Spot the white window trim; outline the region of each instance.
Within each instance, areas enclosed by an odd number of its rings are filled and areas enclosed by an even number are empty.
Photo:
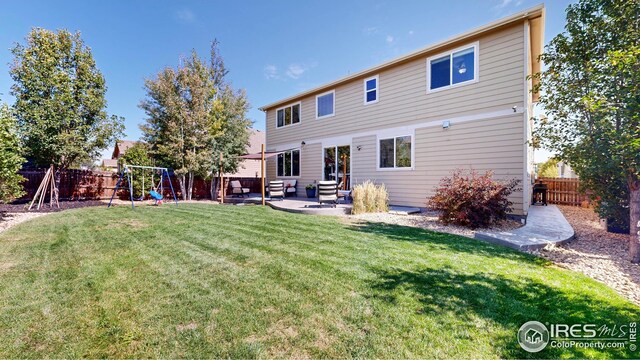
[[[411,171],[415,170],[415,133],[405,133],[396,133],[398,134],[391,133],[379,134],[376,139],[376,167],[377,171]],[[405,136],[409,136],[411,140],[411,167],[396,167],[396,139],[399,137],[403,137]],[[394,139],[394,167],[384,168],[380,166],[380,141],[388,139]]]
[[[467,85],[479,82],[479,42],[475,42],[436,55],[428,57],[426,61],[427,74],[426,89],[427,94]],[[471,48],[472,46],[474,49],[474,79],[465,81],[456,84],[452,84],[452,75],[453,67],[452,54],[459,51]],[[441,58],[449,55],[450,59],[450,85],[434,89],[430,89],[431,71],[430,62],[435,59]]]
[[[276,178],[291,179],[298,179],[301,177],[300,174],[296,176],[292,175],[287,175],[279,176],[278,173],[280,163],[279,162],[279,158],[280,157],[276,156]],[[301,148],[295,148],[284,151],[283,152],[283,153],[297,151],[299,152],[299,158],[300,156],[299,162],[300,166],[299,173],[303,172],[302,171],[302,153]],[[291,169],[293,173],[293,159],[291,159],[292,162],[292,166]]]
[[[318,94],[315,101],[316,107],[315,111],[316,119],[321,119],[335,116],[336,111],[335,106],[336,95],[335,94],[335,90],[331,90],[321,94]],[[330,94],[331,92],[333,95],[332,100],[333,98],[332,110],[333,108],[333,113],[321,116],[318,116],[318,99],[323,96]]]
[[[376,75],[371,77],[364,79],[363,83],[364,95],[363,99],[364,103],[364,105],[375,104],[373,103],[378,103],[380,95],[379,88],[379,75]],[[367,82],[373,79],[377,80],[376,81],[376,85],[375,89],[376,93],[376,100],[367,102],[367,95],[368,91],[373,91],[371,90],[367,90]]]
[[[275,121],[276,129],[278,129],[293,126],[298,125],[303,122],[302,121],[302,110],[301,101],[296,102],[288,104],[288,105],[280,107],[275,110]],[[287,125],[278,126],[278,111],[282,110],[286,108],[296,106],[294,105],[299,105],[300,112],[299,117],[300,115],[300,120],[298,123],[294,123]],[[293,115],[293,110],[292,113]]]
[[[324,179],[324,164],[325,166],[324,153],[325,149],[330,148],[335,148],[337,154],[337,147],[349,146],[350,148],[349,158],[350,164],[349,163],[350,171],[350,179],[354,177],[352,176],[353,172],[353,162],[352,164],[353,148],[352,139],[348,137],[348,141],[343,140],[337,141],[333,141],[325,145],[325,143],[321,143],[321,166],[320,164],[321,171],[319,179]]]

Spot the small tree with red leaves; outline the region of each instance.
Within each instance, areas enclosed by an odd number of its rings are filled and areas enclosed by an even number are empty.
[[[508,200],[508,196],[517,190],[518,180],[514,179],[503,181],[497,181],[493,179],[493,171],[487,171],[483,176],[473,170],[469,172],[457,169],[450,177],[443,178],[435,192],[435,195],[428,199],[427,207],[441,212],[439,219],[446,224],[456,224],[471,228],[487,227],[501,220],[506,219],[508,214],[512,211],[512,202]]]

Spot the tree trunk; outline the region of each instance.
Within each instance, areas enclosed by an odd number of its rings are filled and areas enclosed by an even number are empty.
[[[187,198],[188,196],[188,200],[192,200],[193,186],[194,174],[190,171],[188,174],[188,185],[187,189],[188,193]]]
[[[640,180],[636,174],[634,174],[629,176],[628,183],[629,181],[630,199],[629,203],[630,211],[630,225],[629,252],[629,258],[632,263],[640,263]]]
[[[212,178],[212,187],[213,191],[212,198],[214,201],[219,201],[220,199],[220,183],[219,178],[220,177],[216,176]]]
[[[59,200],[59,191],[61,182],[61,178],[62,172],[60,168],[56,168],[55,170],[54,177],[54,185],[55,183],[54,193],[51,194],[52,202],[57,203]]]
[[[211,175],[210,192],[210,194],[211,200],[214,201],[217,199],[216,184],[216,178],[214,173],[212,171]]]
[[[186,176],[185,174],[181,174],[178,178],[181,192],[183,202],[187,200],[186,183]]]

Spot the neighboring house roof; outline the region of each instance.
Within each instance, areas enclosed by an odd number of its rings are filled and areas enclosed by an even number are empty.
[[[128,149],[139,143],[139,141],[123,140],[117,140],[112,155],[112,159],[116,159],[121,156],[125,154]]]
[[[230,177],[236,177],[251,178],[260,177],[261,165],[261,161],[251,160],[246,160],[241,162],[237,172],[233,174],[225,174],[225,176]],[[265,132],[263,131],[253,129],[249,139],[250,143],[247,147],[247,154],[255,154],[261,152],[261,145],[265,143]]]
[[[265,111],[281,105],[285,105],[303,97],[321,93],[353,80],[374,75],[379,72],[388,68],[425,56],[462,41],[467,41],[471,38],[477,37],[487,32],[527,19],[531,20],[544,18],[544,5],[540,4],[533,7],[461,34],[439,42],[373,67],[353,74],[312,89],[261,107],[258,110]],[[531,59],[536,60],[538,56],[543,51],[544,32],[543,21],[537,21],[531,24],[537,28],[531,32]],[[531,73],[536,73],[540,71],[540,63],[537,61],[532,61],[532,66]]]
[[[103,167],[116,168],[118,167],[118,163],[117,159],[103,159],[102,161],[102,165]]]
[[[250,154],[257,153],[261,152],[261,145],[265,143],[265,134],[263,131],[257,130],[252,130],[251,129],[252,133],[250,136],[249,142],[249,146],[247,148],[247,153]]]

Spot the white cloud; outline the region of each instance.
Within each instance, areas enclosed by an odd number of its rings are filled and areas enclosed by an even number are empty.
[[[189,23],[194,22],[196,17],[194,13],[189,9],[185,9],[187,8],[177,11],[176,15],[178,19],[184,22]]]
[[[294,63],[289,65],[286,71],[286,75],[292,79],[297,79],[301,77],[305,72],[312,68],[317,66],[317,62],[316,61],[312,61],[312,62],[300,64],[301,63]]]
[[[394,41],[394,37],[390,35],[387,35],[386,38],[386,42],[388,43],[392,43]]]
[[[414,30],[410,30],[408,33],[410,36],[413,35],[414,35]]]
[[[264,74],[265,78],[269,80],[274,79],[279,79],[280,77],[278,73],[278,70],[276,66],[271,64],[269,64],[264,66]]]
[[[378,33],[378,29],[375,27],[366,27],[362,29],[362,33],[365,35],[369,36]]]
[[[286,71],[286,75],[293,79],[297,79],[301,76],[303,75],[306,70],[307,69],[303,68],[300,64],[290,64]]]
[[[286,76],[291,79],[296,80],[302,77],[306,72],[312,68],[316,67],[318,65],[317,61],[311,61],[306,63],[292,63],[287,66],[286,69],[281,71],[277,66],[273,64],[269,64],[265,65],[263,69],[263,73],[266,79],[271,80],[286,80]]]

